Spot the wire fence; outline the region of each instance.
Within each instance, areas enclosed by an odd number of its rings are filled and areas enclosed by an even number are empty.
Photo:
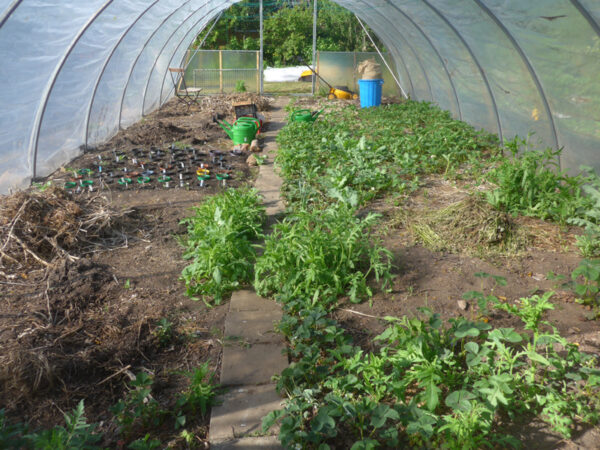
[[[258,51],[238,50],[188,50],[186,57],[185,81],[189,87],[202,88],[204,94],[231,93],[243,89],[249,92],[260,92],[260,55]],[[390,96],[401,95],[392,75],[386,67],[381,58],[376,52],[335,52],[317,51],[317,73],[323,77],[329,84],[336,86],[345,86],[358,93],[358,76],[357,67],[364,60],[374,58],[381,66],[384,80],[383,95]],[[327,88],[326,84],[317,78],[317,91]],[[391,66],[392,58],[387,54],[383,55]]]
[[[249,92],[260,92],[259,51],[235,50],[189,50],[186,56],[186,85],[198,88],[202,88],[204,93],[208,94],[223,93],[230,93],[242,87]]]

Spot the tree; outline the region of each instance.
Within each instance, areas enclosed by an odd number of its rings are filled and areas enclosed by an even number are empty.
[[[266,64],[276,66],[295,64],[298,56],[302,56],[306,62],[312,61],[312,32],[313,2],[309,0],[276,0],[264,4],[264,59]],[[374,50],[364,33],[354,14],[329,0],[318,0],[317,41],[317,49],[325,51],[370,51]],[[208,49],[236,49],[259,50],[259,17],[257,0],[244,0],[228,9],[208,36],[203,48]],[[194,48],[198,46],[208,31],[210,24],[197,38],[194,44]]]

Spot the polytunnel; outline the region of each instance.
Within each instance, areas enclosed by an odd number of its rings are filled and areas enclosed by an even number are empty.
[[[600,169],[600,122],[600,2],[593,0],[542,0],[526,2],[518,0],[338,0],[338,4],[352,11],[376,33],[391,54],[400,84],[412,99],[434,102],[460,119],[497,134],[502,139],[529,135],[538,144],[563,149],[560,162],[562,169],[576,170],[583,164]],[[34,179],[44,177],[91,146],[101,143],[163,104],[173,94],[167,68],[181,64],[188,47],[214,17],[237,1],[229,0],[0,0],[0,52],[3,60],[0,70],[0,193],[27,186]]]

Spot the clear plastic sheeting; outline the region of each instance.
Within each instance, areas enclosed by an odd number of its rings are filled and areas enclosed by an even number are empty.
[[[373,59],[381,65],[384,83],[382,87],[382,95],[387,96],[393,96],[397,97],[401,95],[397,85],[389,71],[384,64],[381,58],[377,53],[365,52],[319,52],[317,54],[317,73],[326,81],[334,86],[345,86],[358,93],[358,80],[357,67],[363,61],[369,59]],[[317,89],[328,89],[328,86],[321,80],[317,77]],[[391,56],[384,54],[387,62],[391,65]]]
[[[71,14],[65,15],[62,9],[63,0],[47,1],[22,1],[7,18],[0,30],[0,52],[3,61],[0,65],[0,131],[0,193],[7,193],[9,188],[18,188],[26,186],[33,176],[34,156],[32,146],[32,135],[37,133],[36,125],[38,112],[51,87],[52,78],[82,29],[105,2],[101,0],[74,3],[71,9]]]
[[[161,24],[181,2],[180,0],[156,1],[137,22],[133,24],[128,32],[124,35],[122,40],[114,47],[112,56],[107,61],[102,74],[98,81],[88,123],[87,144],[92,146],[102,142],[106,137],[115,134],[119,129],[120,101],[130,73],[136,59],[146,42],[150,39]]]
[[[218,0],[214,1],[205,2],[203,6],[187,17],[173,32],[161,50],[154,62],[150,76],[144,90],[143,101],[143,114],[148,114],[160,106],[160,98],[162,93],[162,89],[168,75],[168,67],[181,67],[183,60],[175,57],[178,50],[187,51],[187,45],[182,49],[182,41],[192,34],[194,38],[215,15],[221,10],[216,6],[231,5],[233,2],[225,2]]]
[[[114,0],[90,26],[74,48],[57,77],[52,90],[48,97],[41,124],[37,144],[37,159],[36,176],[46,176],[64,161],[68,161],[79,153],[79,146],[85,142],[86,121],[92,98],[95,82],[112,48],[131,23],[135,21],[147,6],[146,0],[118,1]]]
[[[504,140],[520,135],[538,146],[563,147],[561,166],[574,172],[583,164],[600,169],[600,3],[596,0],[541,0],[534,2],[508,0],[341,0],[336,2],[359,16],[383,41],[394,74],[412,99],[431,101],[473,125],[497,133]],[[0,193],[27,186],[33,178],[46,175],[82,152],[86,146],[100,144],[164,103],[174,94],[168,67],[187,67],[187,77],[208,76],[215,63],[189,56],[188,49],[195,38],[214,17],[237,1],[227,0],[0,0],[0,53],[4,59],[0,71]],[[254,53],[249,61],[222,61],[225,76],[206,81],[227,89],[241,79],[250,91],[258,88]],[[341,74],[361,61],[339,56],[328,59],[321,53],[322,74],[334,84],[357,86],[353,76]],[[384,94],[398,93],[392,76],[385,76]]]

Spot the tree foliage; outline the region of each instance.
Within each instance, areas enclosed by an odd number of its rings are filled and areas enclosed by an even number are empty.
[[[287,0],[276,0],[264,3],[264,60],[267,65],[278,66],[296,64],[298,55],[308,62],[312,61],[313,2],[309,1],[291,2]],[[227,9],[207,37],[210,25],[198,36],[192,47],[197,48],[206,36],[202,49],[259,50],[259,21],[258,2],[254,0],[245,0]],[[372,51],[373,48],[353,13],[328,0],[318,0],[317,36],[317,49],[324,51]]]

